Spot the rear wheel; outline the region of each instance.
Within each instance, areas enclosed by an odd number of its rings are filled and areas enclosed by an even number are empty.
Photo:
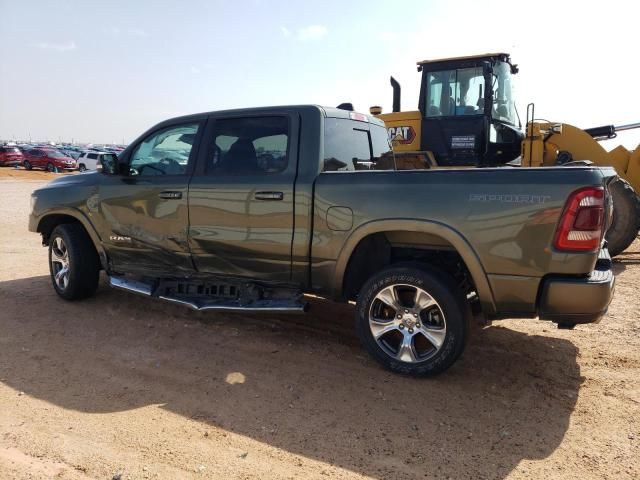
[[[609,187],[609,191],[612,197],[613,203],[613,215],[612,222],[605,236],[608,246],[609,253],[612,257],[624,252],[636,238],[640,224],[640,200],[629,183],[622,179],[616,179]]]
[[[55,228],[49,239],[49,264],[52,283],[58,295],[67,300],[75,300],[89,297],[94,294],[98,286],[100,266],[98,255],[90,238],[82,226],[78,224],[64,224]]]
[[[453,279],[444,273],[408,267],[390,267],[371,277],[361,289],[356,308],[356,332],[365,349],[380,363],[389,370],[400,373],[422,376],[435,375],[449,368],[461,354],[464,348],[467,331],[468,305]]]
[[[32,170],[33,167],[32,166],[29,161],[25,160],[23,163],[24,168],[27,170]]]
[[[53,164],[49,162],[47,165],[46,170],[51,173],[56,172],[56,168]]]

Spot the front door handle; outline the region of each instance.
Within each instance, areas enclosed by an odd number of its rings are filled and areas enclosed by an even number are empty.
[[[279,200],[283,200],[284,195],[283,192],[269,191],[263,191],[259,192],[255,192],[255,199],[258,200],[272,200],[270,201]]]
[[[164,191],[159,193],[159,198],[166,199],[181,199],[182,197],[182,192],[178,191]]]

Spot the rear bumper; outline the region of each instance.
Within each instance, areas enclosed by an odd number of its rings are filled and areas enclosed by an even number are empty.
[[[589,323],[598,322],[606,312],[614,294],[615,284],[615,278],[611,268],[611,261],[607,253],[605,258],[601,257],[598,261],[595,269],[586,277],[547,276],[543,281],[538,311],[539,318],[543,320],[549,320],[559,323]]]

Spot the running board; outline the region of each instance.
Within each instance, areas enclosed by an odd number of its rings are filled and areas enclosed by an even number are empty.
[[[110,276],[109,280],[112,287],[145,296],[156,298],[179,305],[186,306],[194,310],[201,311],[242,312],[287,313],[306,313],[309,308],[308,302],[299,302],[297,298],[258,299],[243,303],[238,299],[226,299],[206,298],[201,296],[196,298],[179,296],[154,295],[154,286],[140,281],[114,276]]]
[[[152,296],[152,286],[148,284],[142,282],[124,278],[120,277],[110,276],[109,278],[110,282],[110,286],[119,289],[124,290],[138,294],[146,296]]]

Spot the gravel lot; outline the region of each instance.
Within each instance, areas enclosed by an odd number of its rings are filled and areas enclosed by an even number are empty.
[[[598,325],[579,326],[573,331],[561,331],[545,321],[506,320],[476,330],[464,356],[450,371],[434,379],[418,380],[390,374],[375,365],[359,347],[352,332],[352,309],[315,300],[310,315],[297,317],[202,314],[110,289],[103,278],[98,294],[85,302],[69,303],[57,298],[48,278],[47,256],[38,236],[26,231],[30,192],[52,174],[0,169],[0,230],[4,244],[0,252],[0,478],[110,479],[115,478],[210,478],[243,479],[297,478],[454,479],[591,478],[640,479],[640,241],[616,261],[617,291],[608,316]]]

